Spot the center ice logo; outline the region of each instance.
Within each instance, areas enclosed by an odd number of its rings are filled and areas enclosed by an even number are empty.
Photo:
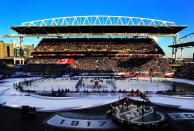
[[[115,111],[116,109],[116,114],[115,114],[117,118],[122,119],[120,120],[124,119],[126,120],[127,119],[129,121],[134,121],[138,119],[141,119],[142,117],[146,117],[145,116],[150,114],[154,112],[152,107],[145,107],[147,108],[137,107],[137,108],[133,106],[130,106],[128,107],[129,109],[132,108],[131,110],[122,111],[122,110],[118,108],[120,107],[114,107],[116,108]]]

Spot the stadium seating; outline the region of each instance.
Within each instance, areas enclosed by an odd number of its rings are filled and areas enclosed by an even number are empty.
[[[116,38],[89,38],[91,39],[83,38],[55,39],[51,39],[42,39],[35,49],[35,51],[31,54],[37,54],[33,56],[33,58],[28,58],[27,63],[28,64],[25,68],[25,71],[37,73],[48,74],[63,75],[61,74],[68,73],[76,74],[83,73],[121,73],[129,72],[134,74],[143,75],[162,75],[167,72],[172,72],[172,68],[168,66],[169,62],[168,59],[165,59],[158,56],[157,57],[153,54],[158,54],[162,56],[165,55],[163,51],[152,38],[130,38],[126,39]],[[117,55],[101,56],[87,56],[89,52],[93,52],[97,54],[100,52],[106,54],[107,52],[111,53],[116,52]],[[65,53],[69,54],[65,56],[57,56],[54,54],[59,54],[61,53]],[[124,52],[125,54],[129,54],[132,57],[120,55]],[[75,55],[81,53],[86,55],[82,56]],[[69,55],[70,51],[74,53],[73,56]],[[152,74],[149,74],[151,70]]]
[[[177,77],[187,78],[192,79],[194,79],[194,63],[190,62],[186,63],[183,63],[183,64],[177,72],[177,74],[176,72]]]
[[[97,51],[102,52],[113,51],[129,53],[148,53],[146,54],[153,53],[164,54],[164,52],[162,50],[153,39],[148,38],[130,39],[105,39],[99,39],[95,38],[91,39],[81,38],[83,39],[43,39],[38,45],[35,49],[36,52],[79,52],[77,51],[88,52]]]

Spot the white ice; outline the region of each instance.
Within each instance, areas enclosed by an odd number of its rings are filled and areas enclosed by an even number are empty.
[[[6,106],[12,107],[19,108],[24,105],[27,105],[35,107],[40,111],[49,111],[64,110],[81,109],[92,108],[105,105],[114,102],[118,100],[119,96],[119,94],[115,95],[107,94],[109,95],[97,95],[74,97],[49,97],[30,95],[32,96],[26,96],[26,94],[20,92],[13,88],[13,84],[26,80],[23,78],[10,78],[8,79],[0,80],[0,103]],[[166,80],[186,83],[189,84],[194,85],[194,81],[190,80],[183,79],[169,78],[152,78],[153,82],[149,82],[150,78],[139,78],[138,82],[134,80],[127,81],[129,80],[116,80],[115,82],[117,87],[117,91],[119,89],[134,89],[134,90],[138,88],[143,91],[150,90],[158,91],[159,90],[163,90],[169,88],[167,85],[163,85],[163,84],[157,82],[159,81]],[[151,97],[150,95],[150,100],[154,103],[164,105],[176,106],[182,109],[187,109],[194,110],[194,98],[185,98],[164,96],[152,95]],[[61,78],[56,80],[64,84],[60,84],[57,82],[52,82],[52,80],[46,85],[40,85],[34,86],[34,88],[43,89],[49,87],[48,89],[50,90],[55,87],[58,88],[73,88],[74,90],[74,87],[77,82],[78,81],[68,81],[64,80],[64,83],[60,80],[64,78]],[[27,78],[27,80],[32,79],[40,79],[38,78]],[[125,96],[120,96],[120,99],[124,97]]]

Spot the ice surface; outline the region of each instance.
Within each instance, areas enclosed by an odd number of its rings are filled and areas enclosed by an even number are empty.
[[[35,107],[40,111],[49,111],[64,110],[81,109],[92,108],[105,105],[113,102],[117,101],[119,97],[122,98],[126,96],[119,96],[120,94],[113,95],[113,94],[102,95],[96,94],[97,95],[92,95],[72,97],[50,97],[38,96],[34,95],[28,96],[24,93],[22,93],[13,88],[13,84],[20,82],[25,80],[25,78],[10,78],[8,79],[0,80],[0,103],[6,106],[12,107],[19,108],[24,105],[27,105]],[[165,90],[171,88],[167,85],[159,82],[158,81],[166,80],[184,83],[194,85],[194,81],[190,80],[183,79],[169,78],[152,78],[153,82],[149,82],[150,78],[139,78],[138,82],[137,80],[116,80],[115,82],[117,90],[122,89],[128,90],[135,89],[133,90],[139,89],[143,91],[154,91]],[[169,106],[176,106],[182,109],[194,110],[194,98],[192,97],[188,98],[184,98],[176,96],[171,96],[151,95],[149,97],[152,102],[158,104]],[[49,81],[45,83],[40,82],[33,85],[33,89],[34,88],[41,90],[45,90],[45,88],[49,90],[61,88],[71,88],[73,91],[75,86],[78,81],[76,80],[71,81],[65,80],[60,80],[64,78],[57,78],[57,82]],[[41,79],[33,77],[34,78],[26,78],[26,80],[35,79]],[[140,99],[134,97],[132,99]],[[111,86],[106,87],[111,89]],[[89,85],[93,83],[88,82]]]

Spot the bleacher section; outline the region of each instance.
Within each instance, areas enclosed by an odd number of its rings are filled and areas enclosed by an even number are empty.
[[[27,60],[27,64],[24,71],[43,74],[47,74],[62,75],[68,73],[74,74],[87,73],[129,73],[137,75],[154,75],[161,76],[168,72],[172,72],[172,68],[168,66],[169,62],[168,59],[161,58],[164,54],[163,50],[161,49],[153,39],[149,38],[113,38],[75,38],[61,39],[52,38],[48,39],[42,39],[35,49],[36,50],[32,53],[33,57]]]
[[[54,53],[61,52],[108,52],[126,53],[133,54],[143,54],[141,53],[148,54],[164,54],[164,52],[162,50],[153,39],[147,38],[140,38],[136,39],[132,38],[127,39],[125,38],[119,39],[121,38],[109,38],[111,39],[103,38],[89,38],[91,39],[85,38],[74,38],[70,39],[45,39],[41,40],[41,41],[35,49],[35,52],[32,54],[41,54],[41,52],[56,52]]]

